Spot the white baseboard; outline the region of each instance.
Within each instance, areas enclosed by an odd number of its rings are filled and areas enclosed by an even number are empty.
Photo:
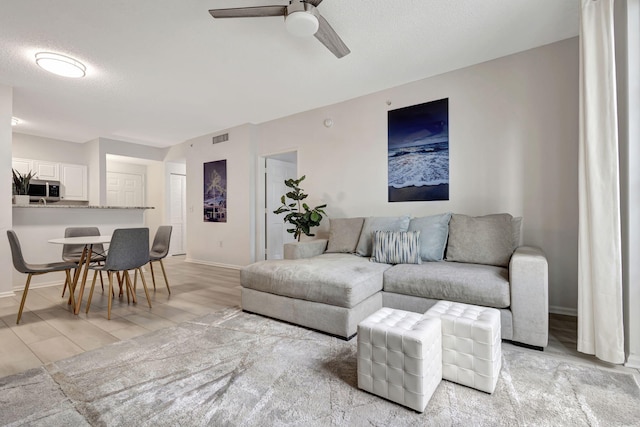
[[[577,314],[577,309],[558,306],[549,306],[549,312],[555,314],[577,317],[578,313]]]
[[[29,287],[29,290],[41,288],[45,288],[55,286],[63,285],[64,281],[61,282],[60,280],[56,280],[52,281],[49,281],[45,282],[35,283],[32,282]],[[18,286],[13,288],[14,292],[22,293],[24,289],[24,286]]]
[[[4,292],[0,293],[0,298],[8,297],[12,297],[16,295],[15,292],[11,291],[9,292]]]
[[[226,264],[208,261],[194,259],[190,258],[186,258],[185,261],[188,262],[216,267],[226,268],[230,269],[239,270],[243,267],[242,266]]]
[[[624,364],[625,368],[626,367],[637,369],[640,369],[640,355],[638,354],[631,354],[627,357],[627,361]]]

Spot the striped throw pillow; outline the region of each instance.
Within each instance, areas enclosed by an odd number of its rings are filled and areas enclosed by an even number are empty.
[[[420,247],[419,243],[420,231],[408,231],[404,232],[392,231],[373,231],[372,254],[370,261],[375,262],[393,264],[421,264]]]

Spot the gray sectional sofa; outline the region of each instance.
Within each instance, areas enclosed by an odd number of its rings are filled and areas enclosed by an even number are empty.
[[[242,301],[243,310],[293,323],[347,339],[354,336],[359,322],[382,307],[387,307],[423,313],[440,300],[444,300],[497,308],[501,313],[502,338],[536,348],[544,348],[548,341],[548,266],[544,254],[537,248],[520,245],[521,219],[502,214],[473,217],[446,213],[422,218],[382,217],[331,219],[329,239],[318,239],[285,245],[285,260],[260,261],[241,269]]]

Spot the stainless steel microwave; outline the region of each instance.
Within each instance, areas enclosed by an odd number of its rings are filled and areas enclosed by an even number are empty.
[[[32,180],[31,179],[28,193],[30,197],[30,201],[39,201],[43,199],[48,202],[55,202],[60,200],[60,181]]]

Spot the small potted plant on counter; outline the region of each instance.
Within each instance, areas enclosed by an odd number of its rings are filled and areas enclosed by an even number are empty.
[[[29,197],[28,193],[29,191],[30,181],[33,177],[33,173],[30,171],[26,174],[22,174],[14,169],[12,169],[13,178],[13,182],[14,204],[19,205],[29,205]]]

